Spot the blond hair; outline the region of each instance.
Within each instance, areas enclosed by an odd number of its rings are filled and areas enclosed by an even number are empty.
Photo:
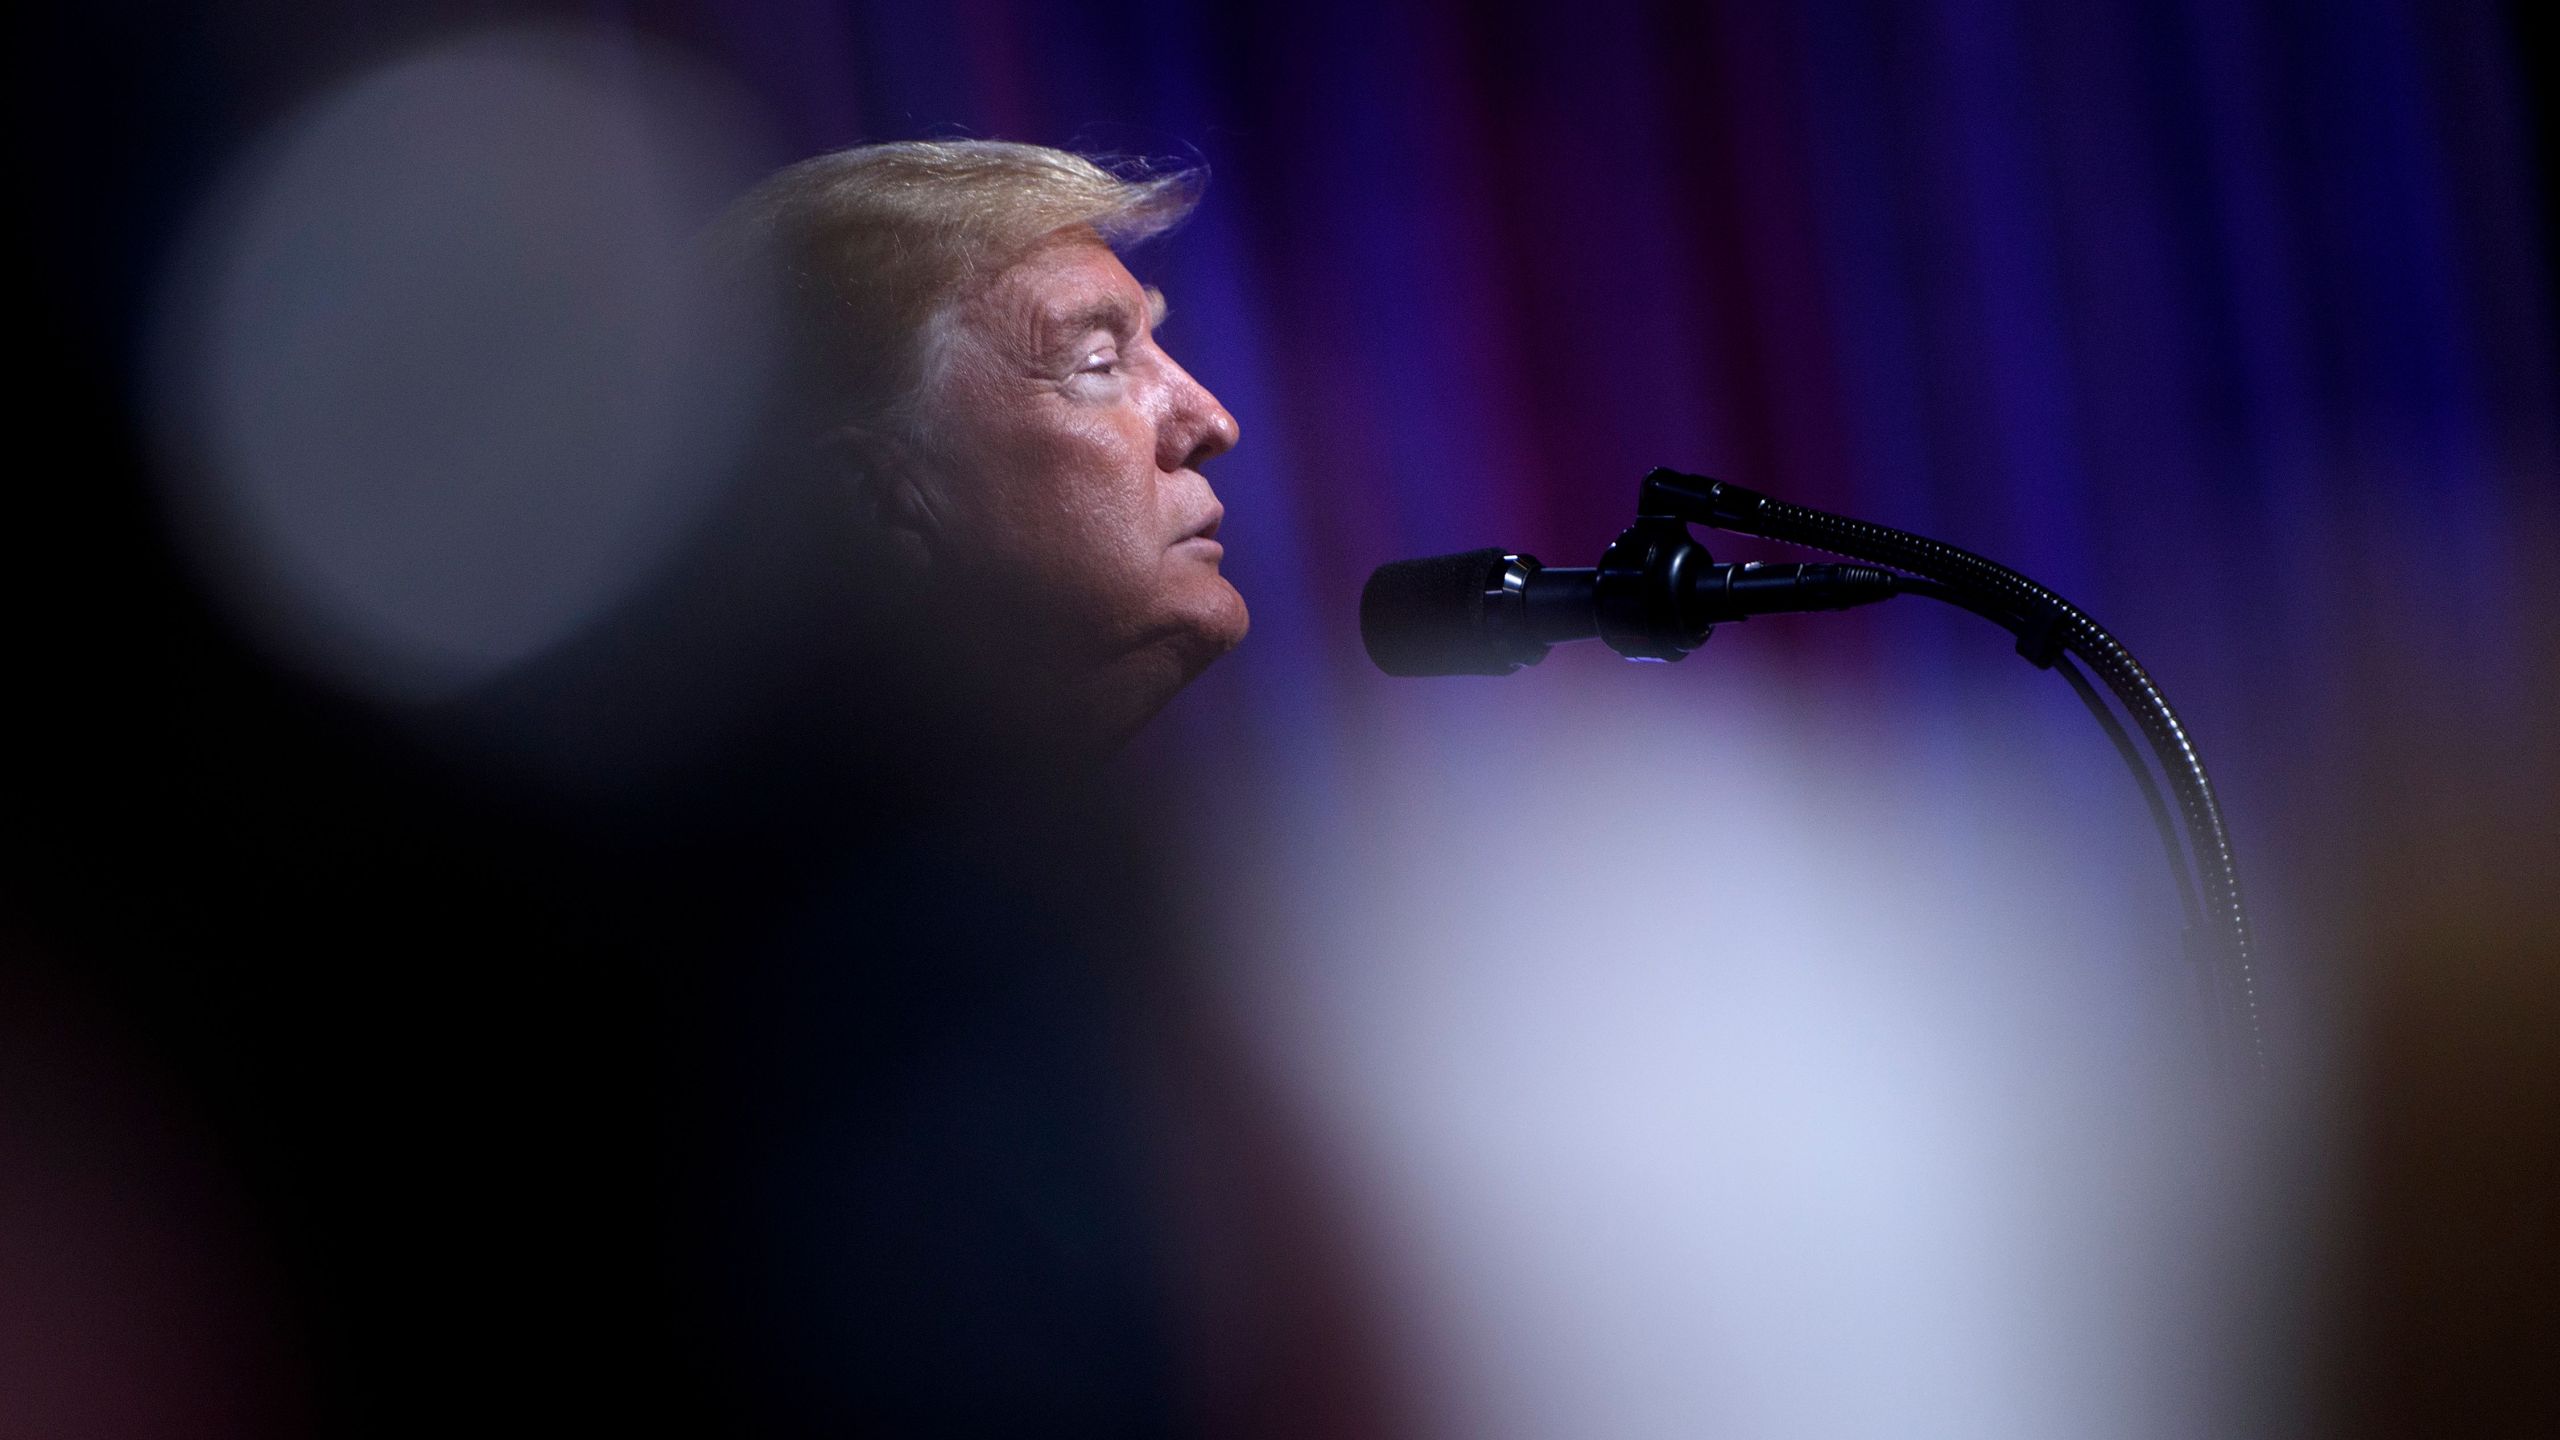
[[[1196,204],[1204,172],[1081,156],[1034,145],[986,140],[936,140],[863,145],[815,157],[780,170],[743,198],[714,230],[715,251],[729,276],[759,288],[791,358],[794,424],[908,428],[932,359],[939,318],[983,283],[1059,232],[1085,226],[1116,247],[1152,238],[1177,224]]]

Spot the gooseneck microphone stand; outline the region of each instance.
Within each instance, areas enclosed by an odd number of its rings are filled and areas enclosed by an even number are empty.
[[[2077,607],[2014,570],[1938,540],[1781,501],[1737,485],[1658,468],[1641,482],[1637,519],[1589,570],[1549,569],[1530,556],[1487,550],[1381,566],[1362,595],[1362,630],[1373,661],[1398,675],[1506,674],[1542,658],[1553,643],[1597,637],[1633,660],[1675,661],[1704,642],[1715,623],[1768,613],[1847,608],[1906,594],[1923,595],[1991,620],[2015,635],[2018,653],[2040,668],[2058,670],[2099,723],[2136,781],[2162,841],[2185,913],[2184,948],[2199,980],[2212,1046],[2225,1065],[2263,1076],[2267,1060],[2252,938],[2228,831],[2198,749],[2154,681],[2121,642]],[[1688,532],[1692,524],[1844,555],[1865,565],[1718,565]],[[2144,755],[2073,658],[2083,660],[2136,723],[2174,796],[2178,824]]]
[[[2187,914],[2186,944],[2220,1028],[2238,1029],[2251,1071],[2263,1074],[2266,1058],[2253,941],[2229,834],[2202,758],[2165,696],[2127,648],[2096,621],[2052,591],[2010,568],[1938,540],[1789,503],[1725,482],[1657,468],[1641,484],[1638,519],[1668,519],[1794,544],[1908,572],[1901,590],[1947,602],[1998,623],[2016,635],[2019,654],[2040,668],[2059,669],[2109,734],[2131,770],[2161,831]],[[2069,658],[2075,654],[2087,663],[2141,729],[2174,794],[2201,885],[2201,901],[2151,773],[2116,720]]]

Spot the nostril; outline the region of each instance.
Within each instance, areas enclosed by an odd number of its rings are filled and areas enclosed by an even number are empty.
[[[1185,462],[1186,467],[1194,467],[1234,448],[1240,438],[1237,423],[1221,408],[1213,411]]]

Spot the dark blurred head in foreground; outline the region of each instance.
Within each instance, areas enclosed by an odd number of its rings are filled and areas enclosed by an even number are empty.
[[[1222,508],[1200,468],[1238,441],[1236,420],[1159,345],[1165,298],[1130,275],[1112,249],[1160,234],[1189,212],[1198,187],[1190,174],[1122,176],[1058,150],[985,140],[863,146],[795,164],[760,185],[726,217],[713,238],[719,269],[778,342],[783,364],[755,465],[815,565],[843,623],[811,638],[841,650],[858,683],[849,697],[873,740],[962,733],[1068,756],[1114,749],[1246,632],[1245,604],[1220,573]]]

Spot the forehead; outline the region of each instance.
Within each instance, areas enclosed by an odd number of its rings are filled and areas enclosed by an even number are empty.
[[[1133,318],[1147,313],[1151,296],[1099,236],[1069,232],[1044,244],[1006,269],[965,307],[963,312],[1002,331],[1019,333],[1035,339],[1056,330],[1084,324],[1106,309],[1126,309]]]

